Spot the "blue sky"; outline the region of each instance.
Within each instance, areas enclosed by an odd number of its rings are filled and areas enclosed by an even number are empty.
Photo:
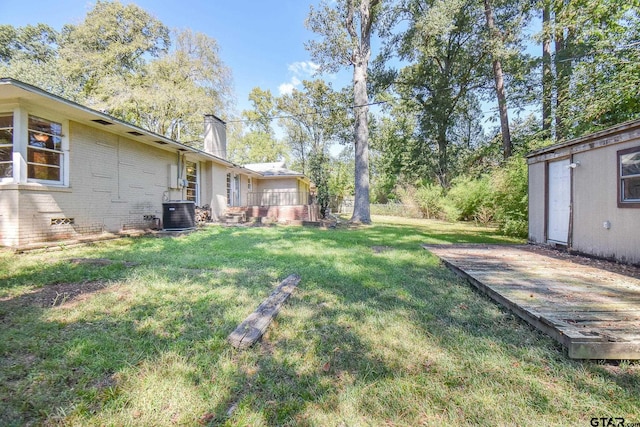
[[[290,90],[303,80],[312,78],[314,67],[309,54],[304,47],[304,42],[314,37],[303,25],[313,0],[251,0],[239,1],[219,0],[197,1],[139,0],[133,1],[121,0],[124,4],[135,3],[171,28],[190,28],[195,31],[204,33],[218,41],[222,59],[232,70],[238,111],[249,108],[247,97],[251,89],[256,86],[270,90],[278,96],[284,90]],[[58,30],[63,24],[79,24],[96,2],[87,0],[21,1],[0,0],[0,23],[20,26],[45,22]],[[342,84],[333,83],[336,89],[349,82],[349,74],[341,75]]]

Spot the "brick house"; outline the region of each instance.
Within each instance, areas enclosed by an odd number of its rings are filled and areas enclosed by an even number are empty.
[[[309,179],[300,174],[290,174],[276,183],[270,174],[234,164],[226,159],[226,124],[212,114],[204,117],[204,151],[193,148],[13,79],[1,78],[0,83],[0,245],[20,248],[39,242],[62,240],[90,234],[152,228],[163,215],[163,204],[172,201],[190,201],[199,206],[209,205],[213,221],[221,219],[229,208],[245,206],[251,201],[260,199],[263,191],[278,195],[295,192],[299,195],[309,194]],[[280,196],[270,199],[275,203],[293,202],[307,204],[308,195],[294,200]]]

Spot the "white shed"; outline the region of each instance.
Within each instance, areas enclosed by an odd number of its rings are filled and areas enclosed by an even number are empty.
[[[640,265],[640,119],[618,125],[602,131],[541,149],[528,154],[529,194],[529,240],[533,243],[560,246],[579,253]]]

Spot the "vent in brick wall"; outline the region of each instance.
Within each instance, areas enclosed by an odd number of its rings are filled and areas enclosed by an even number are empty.
[[[75,219],[73,218],[51,218],[50,223],[51,226],[60,225],[71,225],[75,224]]]

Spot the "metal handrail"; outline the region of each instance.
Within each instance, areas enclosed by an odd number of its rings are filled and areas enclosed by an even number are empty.
[[[247,206],[290,206],[310,204],[309,192],[303,191],[276,191],[267,190],[260,192],[247,192]]]

